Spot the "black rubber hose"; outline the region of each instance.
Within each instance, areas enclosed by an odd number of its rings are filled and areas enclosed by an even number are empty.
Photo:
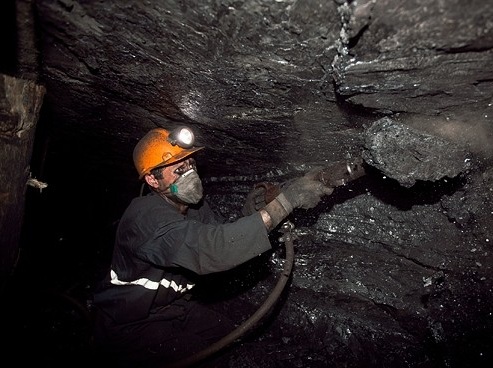
[[[174,368],[189,367],[203,360],[234,342],[252,328],[267,314],[279,298],[290,276],[294,260],[294,248],[292,236],[289,232],[292,228],[292,224],[288,222],[283,225],[285,229],[289,228],[282,238],[285,244],[286,252],[285,263],[277,283],[272,291],[264,302],[257,310],[257,311],[233,331],[215,343],[189,357],[168,366]]]

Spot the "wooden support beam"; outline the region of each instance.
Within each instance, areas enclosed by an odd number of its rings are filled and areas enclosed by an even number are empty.
[[[46,89],[32,81],[24,80],[0,74],[0,279],[5,282],[14,269],[19,249],[19,244],[23,221],[25,205],[25,194],[30,173],[30,164],[33,147],[36,126]]]

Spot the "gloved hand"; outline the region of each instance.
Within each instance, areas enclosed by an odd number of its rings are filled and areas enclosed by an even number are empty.
[[[275,198],[280,192],[280,186],[276,184],[268,182],[262,182],[256,184],[247,196],[245,203],[241,211],[243,216],[247,216],[253,213],[258,211],[262,208],[269,202]]]
[[[294,208],[300,208],[307,209],[315,207],[320,201],[323,195],[330,195],[334,189],[323,185],[320,181],[320,173],[322,169],[318,168],[310,171],[302,177],[291,181],[285,184],[278,195],[263,208],[259,211],[269,231],[273,229],[291,213]],[[268,214],[264,220],[263,210]]]
[[[318,168],[308,172],[302,177],[294,180],[286,185],[282,190],[283,193],[287,201],[291,204],[292,208],[310,209],[316,206],[320,201],[322,196],[331,194],[334,189],[326,186],[321,183],[319,178],[319,174],[322,169]]]
[[[255,185],[253,189],[249,193],[246,198],[245,204],[243,206],[241,211],[243,216],[247,216],[257,211],[266,205],[265,198],[265,189],[263,186]]]

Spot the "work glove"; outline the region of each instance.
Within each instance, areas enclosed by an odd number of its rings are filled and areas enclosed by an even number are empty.
[[[241,213],[242,211],[243,216],[247,216],[253,213],[258,211],[262,208],[273,199],[280,193],[280,185],[268,182],[262,182],[254,185],[253,189],[249,193],[246,198],[245,203],[242,208]]]
[[[320,202],[322,196],[331,194],[334,189],[326,186],[320,181],[320,175],[321,167],[310,171],[300,178],[298,178],[286,184],[281,190],[287,201],[291,204],[292,208],[312,209]]]
[[[310,171],[302,177],[293,180],[283,185],[279,194],[263,208],[268,214],[270,218],[270,222],[267,229],[272,230],[292,212],[294,208],[310,209],[316,206],[324,195],[330,195],[334,189],[323,185],[320,181],[320,177],[321,167]]]

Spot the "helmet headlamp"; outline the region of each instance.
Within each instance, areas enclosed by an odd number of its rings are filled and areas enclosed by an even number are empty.
[[[173,145],[177,145],[183,148],[189,148],[193,146],[195,141],[194,135],[191,129],[187,127],[182,126],[175,129],[171,132],[168,137],[168,141]]]

